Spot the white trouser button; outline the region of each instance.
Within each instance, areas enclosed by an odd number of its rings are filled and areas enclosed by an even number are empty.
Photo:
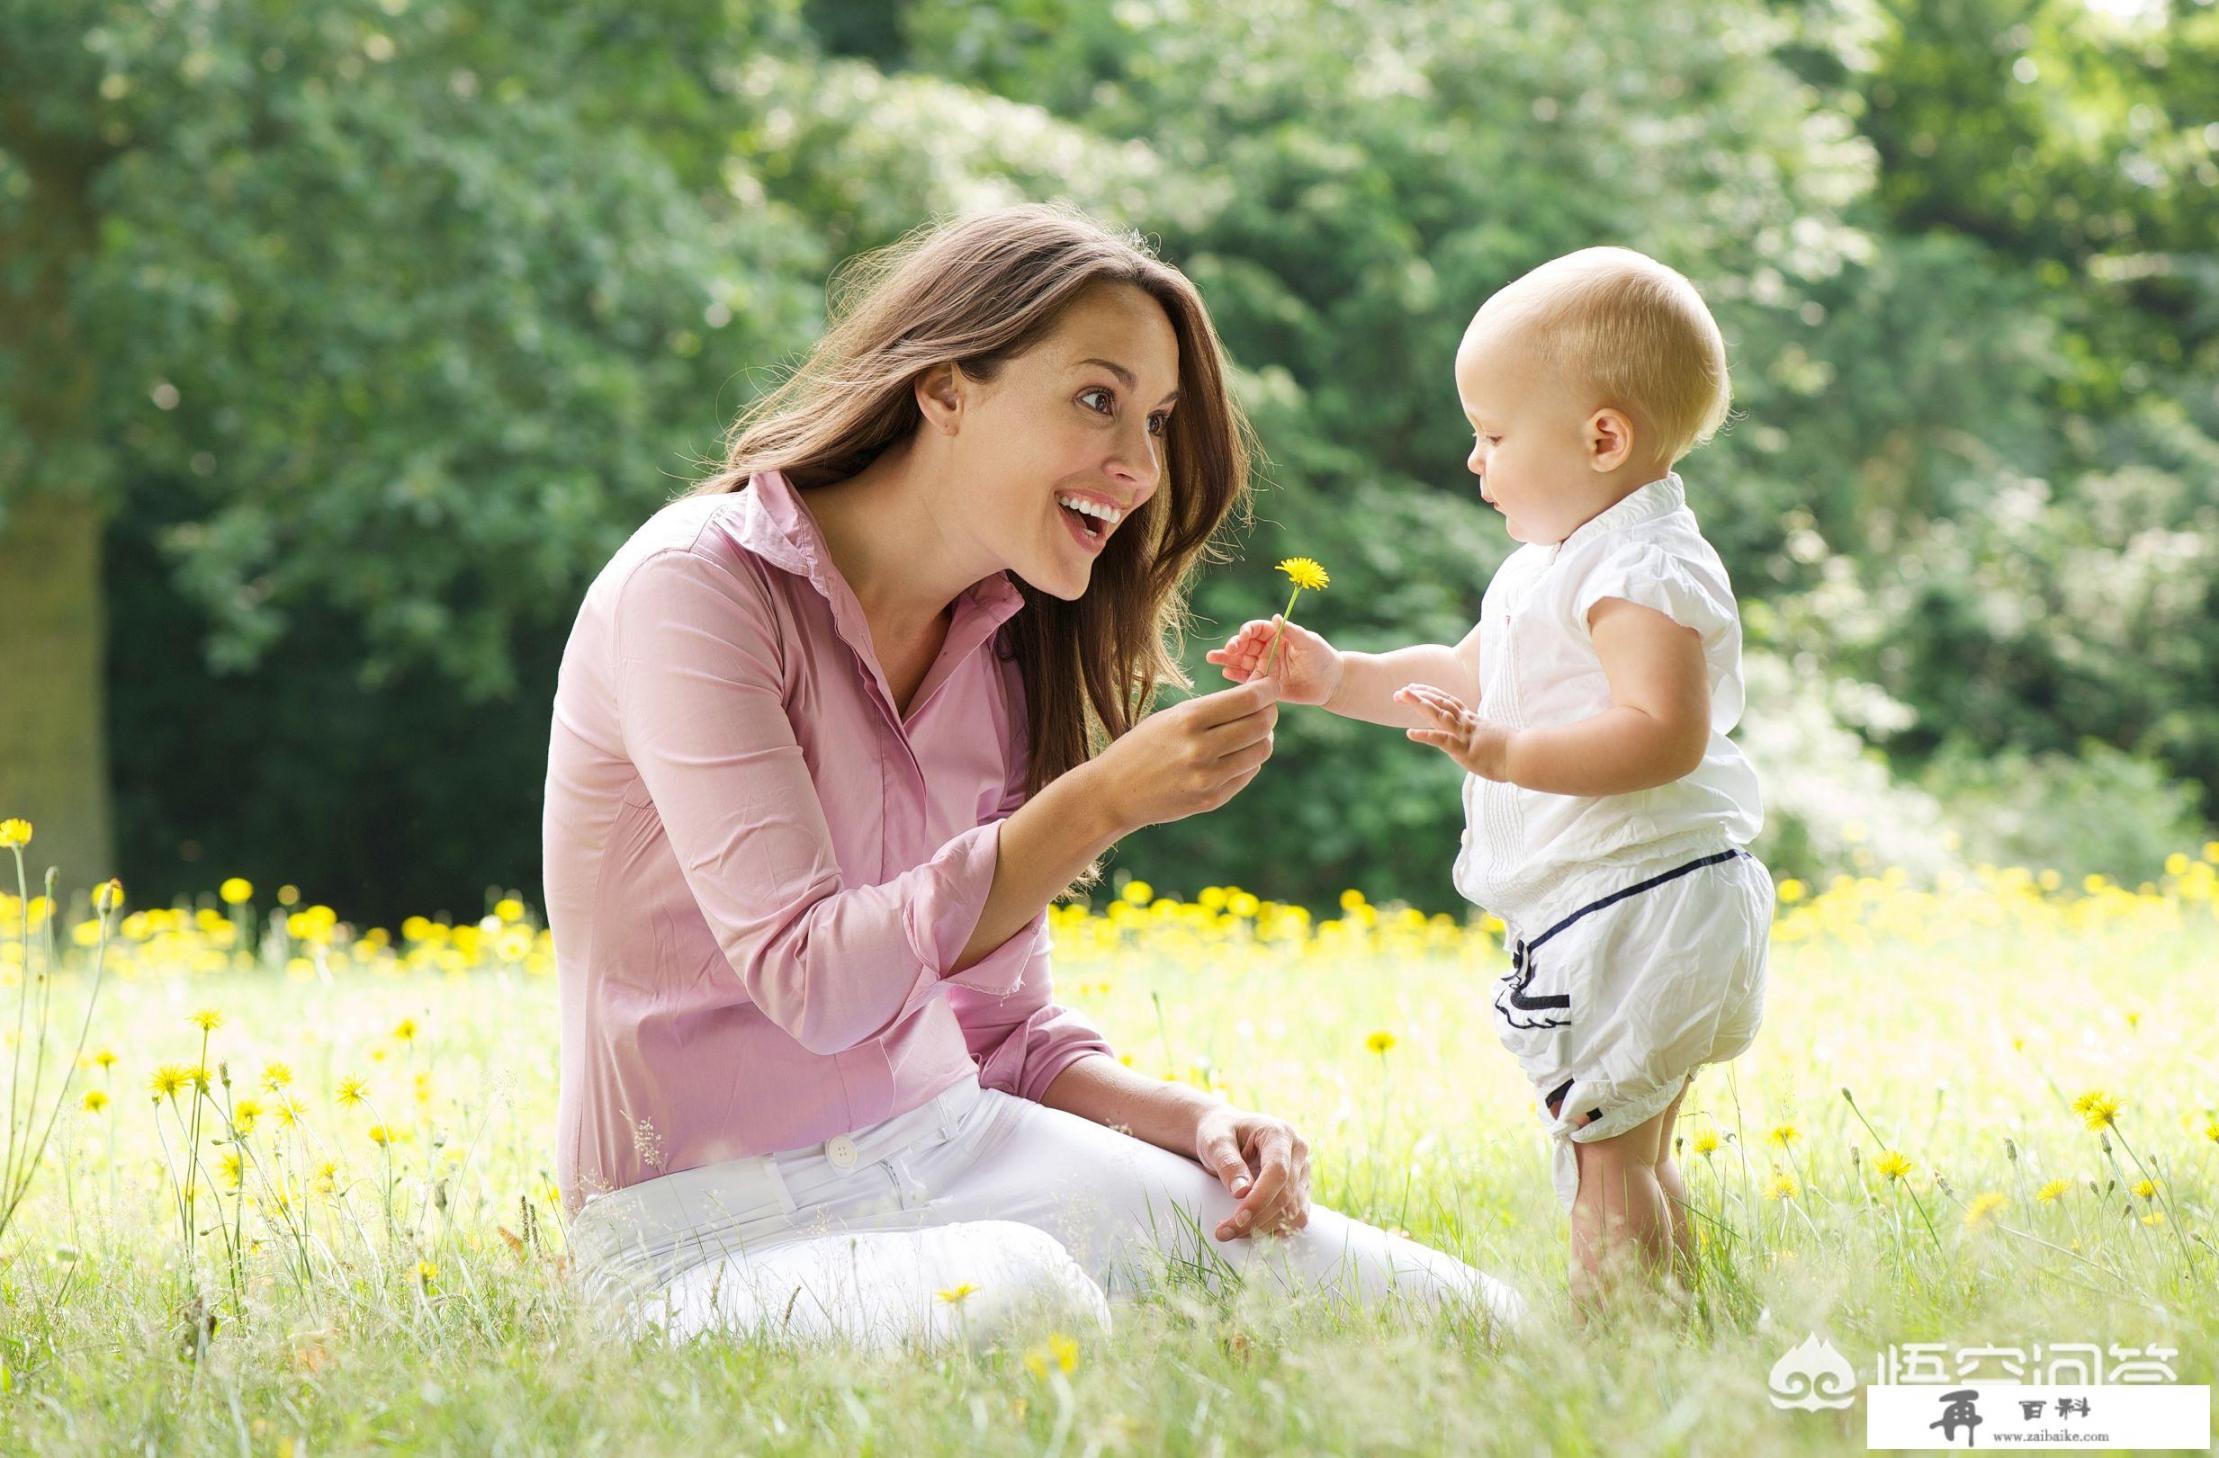
[[[828,1141],[825,1146],[826,1156],[834,1166],[843,1170],[852,1168],[857,1160],[858,1150],[852,1139],[845,1135],[839,1135]]]

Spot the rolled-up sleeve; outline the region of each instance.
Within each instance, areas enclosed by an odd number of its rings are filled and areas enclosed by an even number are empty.
[[[688,887],[750,1000],[812,1053],[835,1054],[882,1034],[925,1000],[958,960],[988,899],[998,854],[998,824],[989,822],[957,834],[926,861],[881,884],[850,886],[844,882],[826,816],[783,701],[779,624],[766,587],[751,575],[690,550],[666,549],[643,560],[625,580],[616,603],[617,700],[624,748],[652,799]],[[1025,931],[978,963],[1021,956]]]
[[[1065,1068],[1084,1056],[1112,1053],[1110,1045],[1083,1017],[1052,1002],[1051,933],[1045,908],[1016,936],[974,966],[946,980],[947,996],[978,1068],[981,1085],[1037,1102]],[[1012,727],[1004,742],[1010,772],[991,828],[1022,805],[1027,767],[1022,687],[1010,692]]]

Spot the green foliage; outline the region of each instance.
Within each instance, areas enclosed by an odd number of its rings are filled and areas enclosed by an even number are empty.
[[[1488,292],[1556,252],[1609,240],[1644,248],[1694,277],[1727,330],[1738,415],[1680,469],[1745,603],[1751,650],[1794,665],[1750,704],[1848,781],[1780,786],[1775,846],[1807,874],[1854,864],[1841,784],[1875,789],[1860,742],[1894,757],[1913,859],[1933,851],[1928,815],[1986,815],[2000,803],[1963,773],[1925,773],[1940,754],[2039,778],[2090,739],[2219,792],[2219,671],[2207,626],[2219,578],[2210,495],[2219,438],[2219,167],[2219,9],[2194,5],[2153,26],[2065,0],[1534,7],[1507,4],[1199,6],[1184,0],[590,5],[156,6],[0,4],[0,100],[0,269],[16,296],[56,278],[90,377],[57,376],[0,333],[0,491],[102,489],[114,503],[115,739],[128,877],[153,891],[203,874],[173,858],[193,838],[258,875],[243,828],[272,803],[315,825],[426,824],[464,800],[511,824],[440,845],[409,837],[408,901],[530,873],[552,662],[589,577],[818,325],[832,265],[939,212],[1056,195],[1151,232],[1209,297],[1268,452],[1258,531],[1198,587],[1190,672],[1219,634],[1278,602],[1269,564],[1300,552],[1336,575],[1304,619],[1355,649],[1461,636],[1509,542],[1472,493],[1448,367],[1462,323]],[[1455,773],[1396,734],[1295,712],[1270,772],[1222,813],[1136,836],[1120,856],[1167,887],[1227,882],[1321,903],[1346,884],[1448,907]],[[282,872],[397,906],[403,858],[333,843]],[[219,772],[144,745],[146,713],[191,711],[230,752]],[[370,730],[344,755],[339,732],[259,733],[353,699]]]

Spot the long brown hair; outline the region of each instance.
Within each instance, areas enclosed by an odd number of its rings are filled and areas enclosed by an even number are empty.
[[[1178,340],[1180,405],[1166,421],[1165,482],[1097,557],[1086,593],[1070,602],[1017,582],[1026,603],[1004,628],[1025,682],[1029,724],[1028,795],[1127,731],[1148,708],[1159,681],[1190,687],[1177,656],[1187,629],[1189,580],[1202,564],[1226,560],[1215,533],[1236,508],[1247,525],[1254,436],[1248,420],[1227,389],[1222,345],[1196,288],[1134,232],[1114,232],[1067,205],[1032,204],[925,224],[889,247],[859,256],[835,272],[830,325],[802,364],[744,411],[727,432],[723,464],[685,496],[741,490],[756,472],[777,469],[800,490],[852,477],[888,446],[911,437],[921,423],[912,383],[926,369],[951,360],[972,377],[987,380],[1053,329],[1063,309],[1092,284],[1123,282],[1145,291],[1162,306]]]

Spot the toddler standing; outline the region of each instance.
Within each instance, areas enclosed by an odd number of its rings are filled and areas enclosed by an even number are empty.
[[[1237,682],[1256,674],[1275,633],[1285,633],[1272,667],[1281,699],[1403,729],[1461,764],[1466,825],[1453,876],[1461,895],[1501,917],[1512,964],[1493,994],[1493,1026],[1530,1081],[1553,1148],[1555,1187],[1570,1216],[1573,1295],[1589,1306],[1607,1263],[1630,1251],[1652,1272],[1693,1256],[1684,1182],[1672,1156],[1674,1118],[1696,1068],[1744,1052],[1760,1024],[1774,889],[1768,872],[1745,848],[1763,825],[1760,785],[1728,736],[1743,711],[1740,622],[1727,571],[1699,528],[1674,465],[1722,424],[1731,396],[1722,336],[1695,288],[1680,273],[1627,248],[1589,248],[1546,263],[1491,296],[1470,323],[1455,359],[1456,388],[1475,440],[1468,464],[1520,547],[1488,583],[1478,624],[1456,645],[1420,644],[1378,654],[1347,652],[1279,617],[1251,622],[1207,657]]]

